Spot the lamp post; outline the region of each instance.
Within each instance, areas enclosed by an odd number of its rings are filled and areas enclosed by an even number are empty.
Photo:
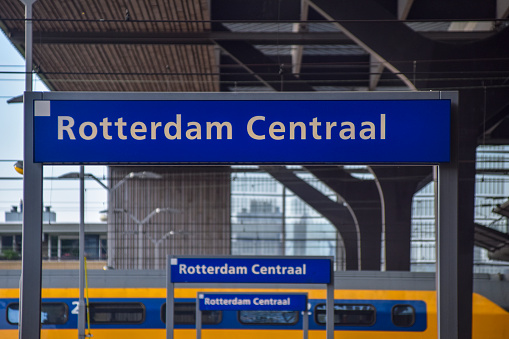
[[[154,244],[154,256],[155,260],[154,261],[154,269],[158,269],[160,265],[160,256],[159,247],[162,242],[169,237],[174,235],[178,233],[185,233],[178,231],[176,232],[172,230],[163,235],[161,238],[157,239],[153,238],[149,235],[146,236],[150,239],[149,240]]]
[[[171,208],[156,208],[145,217],[144,219],[140,220],[132,214],[124,209],[115,209],[114,212],[122,212],[137,224],[138,230],[138,269],[143,269],[143,226],[154,216],[162,212],[166,212],[175,213],[179,212],[179,210]],[[170,235],[168,231],[168,236]]]
[[[88,173],[83,174],[85,178],[89,178],[94,180],[99,183],[102,187],[110,192],[114,191],[126,182],[127,180],[136,178],[145,179],[160,179],[163,177],[156,173],[148,171],[141,172],[132,172],[127,175],[111,188],[106,185],[98,178],[92,174]],[[64,179],[80,179],[80,172],[71,172],[60,176],[57,178]]]
[[[154,269],[158,269],[159,267],[159,255],[160,255],[159,251],[159,247],[162,242],[169,237],[174,235],[176,233],[173,231],[169,231],[160,238],[156,240],[149,235],[148,236],[149,240],[153,243],[154,247]]]
[[[152,172],[131,172],[111,188],[105,185],[100,179],[89,173],[84,173],[84,166],[80,166],[80,172],[73,172],[62,175],[57,178],[62,179],[80,179],[80,214],[79,237],[79,290],[78,313],[78,339],[85,339],[85,320],[84,283],[84,261],[85,243],[84,210],[85,201],[84,190],[84,181],[85,177],[93,179],[108,191],[108,211],[111,204],[111,193],[125,183],[128,179],[140,178],[159,179],[163,176]],[[110,254],[112,246],[108,242],[108,265],[109,267],[111,258]],[[108,233],[110,233],[110,223],[108,223]]]
[[[110,217],[110,208],[112,205],[112,193],[119,188],[129,180],[134,179],[162,179],[162,175],[153,172],[147,171],[143,171],[139,172],[131,172],[128,174],[113,186],[110,187],[106,185],[98,178],[92,174],[88,173],[84,173],[84,178],[89,178],[99,183],[102,187],[108,191],[108,202],[106,212],[108,213],[108,217]],[[114,251],[113,253],[114,243],[115,238],[109,236],[113,233],[113,225],[108,221],[108,244],[107,267],[113,267]],[[80,179],[80,172],[71,172],[63,175],[59,176],[60,179]],[[110,220],[112,218],[107,218]]]

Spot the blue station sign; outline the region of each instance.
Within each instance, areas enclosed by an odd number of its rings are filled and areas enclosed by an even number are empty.
[[[331,280],[331,260],[319,258],[300,259],[288,258],[226,258],[170,258],[170,264],[171,282],[176,283],[295,283],[328,284]]]
[[[307,302],[307,294],[235,294],[227,293],[223,294],[213,293],[200,293],[198,298],[199,302],[199,307],[201,311],[225,310],[253,310],[288,311],[302,311],[306,310]]]
[[[272,163],[431,163],[448,162],[450,157],[450,100],[314,100],[312,95],[306,94],[295,100],[117,100],[113,95],[111,100],[52,100],[34,100],[34,162],[51,164],[133,164],[137,163],[166,164],[198,164],[209,163],[220,164],[243,163],[257,164]]]

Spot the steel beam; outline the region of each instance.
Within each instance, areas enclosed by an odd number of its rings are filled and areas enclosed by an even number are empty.
[[[347,208],[341,203],[335,202],[300,178],[292,171],[283,166],[264,166],[261,168],[273,177],[328,220],[336,228],[344,243],[346,260],[345,270],[361,270],[361,235],[357,224]]]
[[[139,44],[144,45],[155,44],[213,45],[215,40],[230,41],[244,41],[256,45],[351,45],[355,42],[342,32],[307,32],[302,30],[297,32],[223,32],[219,31],[201,32],[75,32],[41,31],[33,32],[37,38],[33,44]],[[470,32],[434,32],[418,32],[422,36],[432,40],[448,42],[462,42],[477,41],[492,36],[493,32],[486,31]],[[24,45],[24,31],[11,31],[8,36],[15,45]]]
[[[285,65],[279,62],[276,57],[274,59],[264,54],[253,46],[245,41],[230,41],[216,40],[215,42],[221,49],[262,83],[271,88],[277,91],[295,91],[306,92],[315,91],[312,87],[292,74],[290,65]],[[216,30],[220,30],[229,31],[226,27],[216,24],[214,26]]]
[[[380,196],[375,183],[373,180],[360,180],[353,177],[338,166],[306,166],[306,169],[340,196],[350,206],[358,221],[361,241],[361,266],[362,270],[380,270],[381,264],[382,218]]]

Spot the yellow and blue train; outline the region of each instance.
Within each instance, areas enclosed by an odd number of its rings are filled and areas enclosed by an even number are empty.
[[[436,301],[433,274],[404,272],[337,272],[335,279],[335,337],[340,338],[406,338],[437,338]],[[304,316],[309,317],[309,339],[325,338],[325,291],[314,286],[292,285],[253,285],[188,285],[180,284],[175,287],[175,339],[195,338],[195,300],[198,292],[308,292],[308,315],[293,311],[204,311],[202,315],[202,338],[264,338],[275,337],[279,339],[302,338],[302,320]],[[165,273],[160,271],[89,271],[89,299],[90,332],[94,339],[109,338],[165,338],[166,291],[165,286]],[[41,312],[42,338],[73,338],[77,336],[78,277],[76,271],[52,270],[43,272],[42,307]],[[494,339],[509,338],[509,283],[501,275],[477,275],[474,281],[473,310],[473,338]],[[19,301],[19,271],[3,270],[0,274],[0,339],[18,338]]]

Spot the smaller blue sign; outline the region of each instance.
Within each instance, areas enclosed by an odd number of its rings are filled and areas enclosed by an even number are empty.
[[[226,258],[171,258],[170,262],[171,282],[204,283],[303,283],[328,284],[331,282],[331,259],[313,258],[308,259],[296,258]]]
[[[245,310],[296,311],[302,311],[306,310],[307,302],[307,295],[303,294],[235,294],[199,293],[199,306],[201,311],[224,310],[230,310],[234,311]]]

